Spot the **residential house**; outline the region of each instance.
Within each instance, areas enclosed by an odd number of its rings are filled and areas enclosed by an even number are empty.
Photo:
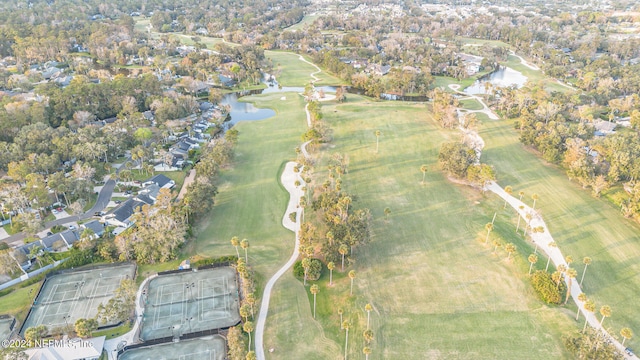
[[[597,122],[594,124],[595,130],[594,134],[597,136],[605,136],[614,133],[616,128],[617,124],[612,122],[606,121],[602,121]]]
[[[101,223],[100,222],[96,220],[92,220],[92,221],[79,225],[83,233],[85,229],[89,229],[93,231],[95,235],[93,237],[92,235],[92,240],[95,239],[99,238],[104,234],[105,230],[105,224]]]
[[[141,207],[147,203],[138,200],[134,198],[130,198],[123,202],[118,206],[110,211],[102,217],[102,221],[108,225],[110,225],[118,227],[127,228],[133,224],[133,223],[130,219],[137,209],[141,208]]]
[[[149,179],[145,181],[142,185],[146,188],[152,185],[156,185],[160,188],[164,188],[171,189],[175,186],[175,181],[162,174],[158,174],[160,175],[156,175]]]

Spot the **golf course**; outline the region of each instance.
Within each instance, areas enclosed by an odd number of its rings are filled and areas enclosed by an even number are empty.
[[[369,345],[372,359],[526,358],[531,359],[569,358],[561,338],[580,329],[583,321],[575,321],[575,306],[572,302],[560,307],[544,305],[536,296],[528,280],[528,255],[534,251],[531,243],[515,232],[517,215],[496,196],[452,181],[438,168],[437,157],[441,143],[460,140],[460,131],[441,129],[432,118],[428,106],[422,103],[385,102],[350,94],[344,103],[326,102],[321,106],[325,121],[332,129],[332,141],[314,151],[313,182],[320,183],[327,177],[327,161],[333,153],[347,154],[351,162],[343,179],[343,190],[354,195],[353,208],[370,208],[372,241],[354,249],[354,263],[343,271],[337,265],[331,287],[327,268],[318,282],[317,317],[313,319],[313,296],[289,270],[274,286],[265,333],[265,352],[268,359],[339,359],[344,357],[346,332],[341,327],[339,311],[350,324],[346,353],[349,358],[362,356],[367,319],[366,304],[371,303],[370,326],[375,338]],[[575,259],[574,267],[582,274],[584,255],[593,259],[582,288],[599,306],[611,305],[614,314],[604,324],[615,336],[621,327],[639,328],[633,296],[640,287],[640,281],[631,276],[638,273],[640,246],[634,241],[638,228],[605,201],[594,198],[567,179],[562,169],[545,163],[536,154],[521,145],[510,120],[490,120],[481,113],[479,132],[485,143],[482,161],[495,167],[499,184],[525,193],[525,202],[535,193],[539,195],[537,208],[545,219],[561,250]],[[209,219],[199,228],[195,251],[206,256],[235,254],[228,240],[234,236],[250,239],[249,264],[255,269],[259,287],[287,260],[293,248],[294,235],[282,227],[281,220],[289,196],[277,180],[286,162],[294,159],[306,126],[303,98],[294,92],[245,97],[256,106],[275,109],[275,118],[237,124],[240,135],[234,167],[222,173],[216,206]],[[315,68],[300,61],[295,54],[268,53],[280,73],[279,81],[285,86],[305,86]],[[517,252],[509,258],[503,247],[494,252],[493,240],[516,244]],[[497,213],[489,244],[485,245],[485,226]],[[325,85],[337,80],[323,73],[318,76]],[[349,270],[357,271],[351,296]],[[533,268],[544,269],[545,256]],[[377,153],[375,131],[381,133]],[[421,166],[428,166],[423,184]]]

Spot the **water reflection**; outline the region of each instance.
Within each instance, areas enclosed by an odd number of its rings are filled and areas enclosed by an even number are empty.
[[[498,70],[483,78],[478,80],[472,85],[464,89],[464,92],[471,94],[485,94],[486,92],[485,83],[490,83],[495,87],[508,87],[514,85],[518,88],[521,88],[526,82],[529,79],[521,73],[508,67],[503,67]]]

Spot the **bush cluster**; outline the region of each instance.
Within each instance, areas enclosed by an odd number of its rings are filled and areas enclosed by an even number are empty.
[[[549,304],[560,304],[566,291],[566,284],[562,281],[556,283],[548,272],[541,270],[537,270],[531,277],[532,284],[537,293],[543,301]]]

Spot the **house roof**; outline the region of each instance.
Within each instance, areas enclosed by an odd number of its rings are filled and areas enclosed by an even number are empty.
[[[81,226],[85,228],[86,229],[90,229],[94,231],[94,232],[97,236],[101,236],[104,232],[104,225],[98,221],[97,220],[93,220],[91,221],[86,223]]]
[[[595,122],[594,126],[598,131],[603,132],[612,132],[615,128],[617,125],[616,123],[605,121],[600,121],[596,123]]]
[[[134,214],[136,209],[142,207],[146,203],[133,199],[128,199],[120,204],[119,206],[110,211],[110,215],[111,213],[115,219],[121,222],[125,222]]]
[[[85,340],[77,338],[75,339],[58,341],[52,346],[44,348],[34,348],[25,350],[29,360],[67,360],[96,359],[101,356],[104,346],[106,336],[99,337],[87,339]]]
[[[175,183],[175,182],[166,176],[162,174],[158,174],[149,179],[144,182],[147,183],[151,183],[155,184],[160,188],[167,186],[172,183],[171,187],[176,184]]]

